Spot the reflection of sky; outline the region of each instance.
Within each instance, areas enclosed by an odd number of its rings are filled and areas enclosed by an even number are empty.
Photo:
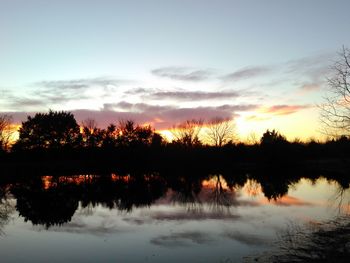
[[[219,209],[211,204],[211,199],[207,197],[213,189],[211,182],[207,183],[200,194],[201,203],[193,205],[176,202],[172,197],[174,191],[169,191],[151,207],[135,208],[130,213],[98,206],[92,207],[79,208],[74,215],[71,222],[60,226],[54,226],[47,229],[42,226],[32,226],[30,222],[25,223],[22,218],[17,216],[17,212],[12,215],[13,220],[4,227],[5,236],[0,238],[0,253],[2,258],[9,262],[61,262],[65,261],[86,262],[113,262],[117,261],[128,262],[177,262],[182,261],[217,262],[228,259],[239,262],[243,256],[267,249],[276,236],[278,232],[286,228],[288,223],[302,223],[329,219],[338,213],[331,205],[335,203],[333,199],[339,187],[334,183],[329,183],[324,179],[320,179],[313,184],[308,180],[302,179],[291,188],[286,196],[278,200],[267,201],[256,182],[248,182],[242,189],[235,189],[233,206]],[[252,184],[255,190],[252,195]]]

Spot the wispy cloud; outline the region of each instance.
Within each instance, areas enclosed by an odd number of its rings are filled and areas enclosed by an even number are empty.
[[[324,53],[318,54],[300,58],[298,59],[288,61],[284,64],[285,72],[289,73],[306,74],[311,77],[315,78],[319,78],[320,74],[323,75],[329,72],[330,68],[329,66],[332,61],[334,57],[333,53],[326,52]]]
[[[195,69],[187,67],[161,67],[163,68],[158,68],[151,71],[152,74],[159,77],[169,78],[170,79],[184,81],[202,81],[207,79],[213,75],[212,71],[204,69]]]
[[[78,91],[84,89],[91,88],[89,87],[97,86],[104,87],[110,85],[114,86],[118,86],[121,84],[130,82],[130,80],[126,80],[110,78],[106,77],[98,77],[96,78],[84,78],[80,79],[62,80],[41,81],[33,84],[34,86],[43,87],[49,90],[74,90]]]
[[[55,105],[61,105],[69,102],[96,98],[96,94],[92,96],[89,92],[92,90],[98,91],[99,97],[109,96],[114,93],[117,87],[125,83],[129,83],[129,80],[106,78],[101,77],[99,78],[89,78],[83,79],[44,81],[37,82],[32,84],[24,91],[20,94],[14,90],[6,90],[4,89],[0,91],[1,94],[0,101],[5,108],[12,110],[41,110],[45,108],[49,108]]]
[[[301,92],[302,93],[315,91],[320,89],[326,84],[326,80],[329,75],[331,71],[330,65],[331,65],[334,58],[334,53],[325,52],[325,53],[309,56],[294,60],[288,61],[283,65],[284,72],[292,78],[300,80],[296,84]]]
[[[321,89],[322,85],[319,83],[304,83],[306,84],[302,84],[299,89],[300,89],[300,93],[303,94],[309,93],[313,92],[318,91]]]
[[[264,108],[260,110],[264,113],[267,113],[275,115],[288,115],[297,112],[301,110],[307,109],[313,107],[309,105],[275,105],[265,108]]]
[[[272,70],[270,66],[253,66],[251,67],[246,67],[226,75],[222,76],[222,79],[226,81],[238,81],[252,78],[264,75],[271,72],[271,70]]]
[[[32,109],[46,107],[47,102],[41,98],[37,96],[35,97],[27,94],[19,95],[15,95],[14,91],[6,90],[0,90],[0,103],[2,107],[0,110],[8,109],[9,110],[13,110],[15,111],[19,109],[23,110],[26,109]]]
[[[237,116],[237,112],[239,112],[256,109],[259,105],[249,104],[235,105],[225,104],[217,106],[193,107],[180,107],[173,105],[155,105],[144,103],[131,103],[123,101],[122,102],[111,104],[105,104],[101,111],[106,113],[109,112],[120,116],[121,115],[134,117],[136,121],[141,121],[141,123],[152,123],[156,128],[161,129],[169,128],[176,124],[189,119],[210,119],[215,117],[230,118]]]
[[[136,88],[132,89],[131,89],[124,92],[125,94],[132,95],[137,95],[144,94],[149,92],[149,90],[141,87]]]
[[[99,91],[100,97],[106,96],[110,96],[110,93],[114,91],[115,88],[122,84],[129,83],[129,80],[116,79],[99,77],[99,78],[76,79],[70,80],[48,81],[44,81],[38,82],[34,84],[38,88],[35,93],[38,96],[49,103],[58,103],[65,102],[73,100],[78,100],[91,98],[91,95],[88,94],[88,91],[92,89],[98,89]]]
[[[149,97],[152,99],[162,100],[163,99],[170,99],[186,101],[212,100],[218,100],[235,98],[241,96],[237,93],[239,92],[231,91],[214,92],[194,91],[158,91],[160,92],[155,92],[150,94]]]

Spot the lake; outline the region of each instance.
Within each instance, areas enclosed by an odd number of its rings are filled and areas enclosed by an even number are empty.
[[[245,258],[271,249],[277,236],[292,224],[311,224],[331,219],[340,214],[349,213],[349,182],[319,175],[290,177],[275,176],[271,179],[265,176],[255,176],[248,174],[226,176],[221,174],[162,176],[158,173],[126,174],[111,173],[102,175],[42,176],[2,183],[0,189],[0,248],[1,262],[240,262]]]

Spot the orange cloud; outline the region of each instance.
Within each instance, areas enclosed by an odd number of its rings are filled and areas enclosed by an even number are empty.
[[[270,107],[264,108],[261,110],[264,114],[265,113],[276,115],[288,115],[296,112],[302,110],[312,107],[309,105],[275,105]]]

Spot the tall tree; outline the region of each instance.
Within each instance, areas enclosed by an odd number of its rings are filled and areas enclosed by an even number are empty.
[[[350,49],[343,47],[342,51],[339,54],[339,59],[333,64],[332,68],[332,76],[328,78],[328,92],[325,98],[325,102],[320,106],[321,110],[321,120],[325,126],[325,130],[328,135],[337,136],[350,136]]]
[[[162,142],[161,136],[159,134],[155,133],[154,129],[150,126],[141,126],[137,124],[131,120],[120,120],[117,128],[117,132],[118,136],[117,140],[117,144],[125,146],[146,145],[154,145]]]
[[[180,144],[188,146],[193,146],[201,144],[201,143],[199,139],[199,134],[203,126],[203,120],[198,120],[194,119],[192,120],[188,120],[172,128],[171,132],[174,138],[174,142]]]
[[[34,117],[28,116],[26,122],[22,122],[22,126],[19,131],[19,139],[16,144],[20,148],[24,149],[43,148],[59,148],[63,146],[69,146],[71,147],[76,145],[77,141],[80,137],[80,129],[72,113],[63,111],[57,112],[49,110],[49,113],[37,113]]]
[[[104,138],[105,136],[105,131],[98,128],[97,126],[97,122],[93,119],[87,119],[82,122],[82,144],[84,147],[88,147],[92,148],[101,146]]]
[[[267,130],[262,136],[260,141],[261,145],[269,145],[282,144],[287,143],[287,140],[285,136],[281,135],[278,131],[274,130],[270,131],[271,130]]]
[[[231,119],[227,118],[216,117],[216,118],[211,119],[206,125],[206,137],[210,144],[220,147],[224,145],[230,141],[233,141],[236,137],[235,129],[235,125],[233,121]]]
[[[12,117],[8,115],[0,115],[0,150],[7,151],[9,147],[12,134],[13,134],[13,130],[11,129]]]

